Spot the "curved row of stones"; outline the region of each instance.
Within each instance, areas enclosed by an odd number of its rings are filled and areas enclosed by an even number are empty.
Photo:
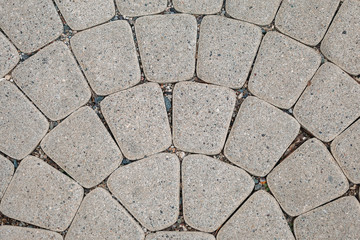
[[[7,156],[21,161],[14,175],[14,164],[0,154],[0,211],[8,217],[46,229],[0,226],[0,239],[63,239],[57,232],[67,231],[65,239],[145,239],[188,239],[209,240],[215,237],[207,233],[217,232],[217,239],[295,239],[282,211],[295,218],[294,227],[296,239],[360,239],[360,207],[357,198],[344,195],[352,184],[360,184],[360,134],[360,85],[351,77],[360,74],[359,13],[360,1],[346,0],[337,12],[340,1],[277,0],[265,1],[227,0],[225,4],[226,13],[234,19],[218,15],[207,15],[202,19],[198,38],[196,17],[188,14],[214,14],[221,11],[223,0],[202,1],[172,0],[175,10],[185,13],[145,16],[135,20],[135,43],[131,27],[126,20],[116,20],[114,0],[98,1],[54,0],[61,15],[75,34],[68,45],[56,39],[63,33],[63,24],[51,0],[27,1],[14,0],[0,3],[0,26],[5,35],[0,32],[0,75],[5,77],[11,70],[11,81],[0,80],[0,151]],[[117,8],[121,15],[131,17],[160,13],[167,8],[167,0],[140,1],[116,0]],[[279,160],[299,133],[300,125],[317,138],[310,138],[278,165]],[[186,224],[201,232],[176,232],[160,231],[174,224],[178,219],[181,201]],[[159,83],[175,83],[172,98],[171,127],[164,98]],[[236,92],[242,91],[248,77],[248,88],[254,96],[245,96],[228,135],[237,99]],[[30,155],[40,142],[41,149],[65,172],[60,172],[41,159]],[[253,192],[254,182],[249,174],[266,178],[272,195],[262,190]],[[86,105],[91,96],[107,96],[100,103],[101,113]],[[268,31],[264,36],[259,25],[269,25],[275,17],[276,31]],[[192,154],[179,156],[165,151],[173,144],[178,149]],[[215,155],[224,152],[230,164],[205,155]],[[143,81],[137,55],[137,43],[143,70],[148,83]],[[320,44],[321,53],[330,61],[322,64],[321,54],[311,47]],[[33,55],[20,63],[19,51]],[[123,156],[135,162],[122,167]],[[61,123],[49,131],[49,120]],[[203,82],[185,81],[193,78],[195,73]],[[98,186],[106,179],[108,191]],[[84,198],[84,188],[92,189]],[[331,154],[324,143],[330,143]],[[154,233],[145,234],[143,227]],[[105,128],[104,120],[112,133]]]

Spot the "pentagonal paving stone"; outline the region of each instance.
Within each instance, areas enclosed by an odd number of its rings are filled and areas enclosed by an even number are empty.
[[[239,168],[204,155],[191,155],[184,158],[182,163],[183,209],[185,222],[192,227],[199,230],[207,232],[212,232],[219,228],[226,220],[248,196],[251,192],[254,186],[254,182],[250,176],[243,170]]]
[[[194,75],[197,32],[197,23],[195,17],[187,14],[174,14],[172,15],[161,15],[141,17],[135,23],[135,30],[144,71],[146,78],[150,81],[166,83],[170,82],[174,82],[191,79]]]
[[[142,229],[130,215],[116,200],[112,198],[111,194],[102,188],[97,188],[90,192],[84,199],[66,235],[65,240],[81,240],[85,239],[89,240],[108,239],[123,239],[140,240],[144,239],[144,233]]]
[[[0,155],[0,167],[1,165],[0,172],[0,201],[4,194],[13,175],[14,171],[14,166],[9,160],[4,157]]]
[[[84,191],[77,183],[65,175],[61,173],[43,161],[33,156],[27,156],[21,163],[17,169],[1,202],[0,207],[0,211],[5,215],[11,218],[29,223],[37,226],[55,231],[64,231],[70,224],[82,200]]]
[[[71,47],[89,82],[92,88],[97,95],[107,95],[130,87],[136,84],[140,81],[141,75],[139,65],[132,33],[130,26],[126,21],[116,21],[80,32],[71,38]]]
[[[53,232],[45,230],[33,228],[29,228],[13,226],[2,225],[4,226],[0,226],[0,239],[7,240],[63,240],[63,238],[60,234]]]
[[[255,25],[219,16],[206,16],[202,21],[200,29],[200,34],[198,55],[197,68],[197,76],[204,81],[215,84],[227,86],[233,88],[241,88],[246,80],[254,59],[262,37],[261,29]]]
[[[91,93],[86,81],[78,67],[76,62],[67,46],[61,42],[55,42],[40,51],[26,61],[20,64],[13,72],[13,77],[16,83],[21,89],[47,117],[54,121],[61,119],[65,117],[78,108],[83,105],[89,100]]]
[[[300,129],[299,123],[292,117],[266,102],[255,97],[248,97],[242,104],[231,131],[225,146],[224,151],[225,156],[233,163],[243,168],[252,174],[258,176],[266,176],[271,170],[298,134]]]
[[[281,32],[306,44],[313,46],[317,45],[323,38],[330,24],[339,4],[340,0],[319,0],[315,1],[307,0],[299,0],[295,1],[291,0],[284,0],[282,3],[275,20],[275,25]]]
[[[176,147],[184,151],[207,154],[216,154],[220,153],[224,145],[236,100],[236,96],[233,91],[225,87],[189,82],[175,84],[173,96],[173,142]]]
[[[0,32],[0,53],[1,51],[0,60],[0,77],[2,77],[8,73],[10,71],[16,66],[20,59],[19,55],[16,48],[13,45],[7,38],[7,37]]]
[[[326,142],[328,142],[332,140],[360,116],[360,85],[354,80],[334,64],[326,63],[321,66],[300,98],[294,108],[294,115],[301,125],[309,131],[316,137]]]
[[[0,27],[11,40],[22,52],[29,53],[39,49],[40,48],[59,37],[63,31],[63,25],[51,0],[12,0],[10,1],[3,1],[0,8]]]
[[[243,239],[286,239],[288,240],[295,239],[279,206],[276,200],[269,194],[262,190],[254,193],[240,208],[220,230],[217,236],[217,240],[227,240],[238,239],[239,235]]]
[[[215,238],[213,235],[205,233],[197,232],[175,232],[165,231],[163,232],[159,232],[150,234],[146,236],[146,240],[215,240]]]
[[[164,229],[176,222],[179,213],[180,181],[180,164],[176,155],[167,153],[160,153],[122,167],[115,171],[110,177],[107,183],[110,190],[116,197],[144,227],[152,231]]]
[[[268,175],[267,179],[270,190],[278,201],[285,212],[291,216],[295,216],[299,215],[340,196],[348,190],[349,186],[348,181],[335,161],[327,149],[325,145],[313,137],[304,143],[282,162]]]
[[[168,148],[171,144],[171,133],[164,100],[161,89],[157,83],[146,83],[130,89],[111,95],[101,102],[101,106],[102,112],[125,157],[132,160],[139,159],[164,150]]]
[[[180,12],[195,14],[214,14],[220,12],[222,7],[223,1],[221,0],[173,0],[173,4],[175,9]]]
[[[250,91],[255,95],[278,107],[288,109],[293,106],[320,65],[321,61],[321,56],[315,50],[285,36],[276,32],[268,32],[263,39],[248,85]]]
[[[21,92],[16,86],[8,81],[0,80],[0,151],[13,158],[17,159],[21,159],[32,152],[46,133],[49,127],[49,124],[46,119],[26,97]]]
[[[167,0],[116,0],[117,8],[118,8],[120,13],[125,16],[132,17],[144,15],[147,15],[159,13],[165,10],[167,6]]]
[[[122,155],[118,147],[97,115],[90,107],[83,107],[76,111],[57,126],[48,134],[44,138],[41,143],[41,147],[48,156],[53,160],[72,177],[82,185],[87,188],[93,187],[101,182],[115,170],[122,163]]]

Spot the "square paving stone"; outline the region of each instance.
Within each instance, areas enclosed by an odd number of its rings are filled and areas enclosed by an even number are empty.
[[[255,97],[248,97],[242,104],[231,131],[225,146],[224,151],[225,156],[233,163],[239,166],[254,175],[259,176],[266,176],[275,165],[299,133],[300,125],[294,118],[266,102]]]
[[[294,105],[320,65],[321,61],[321,55],[313,49],[302,44],[284,35],[274,32],[268,32],[264,37],[251,74],[248,86],[250,91],[255,95],[280,108],[289,109]]]
[[[71,38],[71,47],[84,73],[92,88],[97,95],[107,95],[130,87],[138,83],[141,79],[141,75],[133,37],[129,23],[125,21],[115,21],[91,29],[80,32]]]
[[[219,16],[206,16],[202,21],[200,28],[199,48],[198,53],[197,70],[197,74],[199,78],[206,82],[233,88],[241,88],[244,84],[246,80],[253,62],[262,37],[261,29],[255,25]]]
[[[175,9],[180,12],[188,13],[193,14],[214,14],[220,12],[222,7],[223,1],[221,0],[172,0]]]
[[[167,0],[116,0],[117,7],[122,15],[130,17],[134,17],[137,16],[154,14],[162,12],[166,9],[167,5]]]
[[[16,66],[20,59],[19,55],[16,48],[14,46],[7,38],[7,37],[0,32],[0,53],[1,51],[0,60],[0,78],[4,76]]]
[[[78,108],[83,105],[90,99],[91,93],[89,87],[68,47],[62,42],[57,41],[43,49],[26,61],[17,66],[12,74],[15,82],[20,88],[34,103],[48,118],[54,121],[62,119]]]
[[[113,172],[122,162],[122,155],[118,147],[96,113],[89,107],[83,107],[76,111],[57,126],[48,134],[44,138],[41,143],[41,147],[45,153],[73,178],[86,188],[91,188],[98,184]]]
[[[314,135],[316,137],[323,141],[328,142],[332,140],[360,116],[360,85],[353,79],[335,65],[330,63],[326,63],[321,66],[300,98],[294,108],[294,115],[301,125]]]
[[[145,77],[150,81],[166,83],[192,79],[195,71],[195,62],[197,31],[197,22],[195,16],[184,14],[163,15],[149,16],[138,18],[135,23],[135,30]]]
[[[0,156],[0,201],[4,194],[13,175],[14,171],[14,165],[6,158],[1,155]]]
[[[49,124],[45,117],[38,110],[22,93],[15,85],[8,81],[4,80],[0,80],[0,151],[13,158],[18,159],[22,159],[33,151],[44,136],[49,128]]]
[[[215,238],[213,235],[205,233],[197,232],[176,232],[164,231],[162,232],[152,233],[146,236],[146,240],[215,240]]]
[[[63,237],[58,233],[53,232],[45,230],[33,228],[20,227],[14,226],[2,225],[4,226],[0,226],[0,239],[7,240],[63,240]]]
[[[171,132],[163,95],[160,86],[155,83],[146,83],[118,93],[111,95],[103,100],[100,105],[104,116],[121,150],[125,157],[131,160],[139,159],[165,150],[171,145]]]
[[[192,82],[183,82],[175,85],[173,96],[173,140],[175,147],[188,152],[207,154],[212,155],[220,153],[224,145],[236,101],[236,96],[234,91],[225,87],[211,85]]]
[[[314,138],[308,140],[304,143],[282,162],[268,175],[267,180],[269,188],[285,212],[291,216],[296,216],[313,209],[342,195],[348,190],[349,186],[348,181],[324,144]]]
[[[53,168],[42,160],[32,156],[29,156],[22,160],[0,204],[0,211],[5,215],[11,218],[54,231],[64,231],[70,224],[82,200],[84,192],[83,188],[70,178]]]

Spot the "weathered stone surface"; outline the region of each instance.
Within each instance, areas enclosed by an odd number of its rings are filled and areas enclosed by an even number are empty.
[[[116,197],[144,227],[152,231],[164,229],[176,222],[179,212],[180,184],[180,163],[176,155],[167,153],[160,153],[119,168],[110,177],[107,183],[110,190]]]
[[[198,83],[190,82],[183,82],[175,85],[173,96],[173,142],[176,147],[184,151],[211,155],[220,153],[224,145],[236,100],[236,96],[234,91],[224,87]]]
[[[26,61],[17,66],[12,74],[16,83],[20,88],[34,103],[47,117],[54,121],[65,117],[87,102],[91,95],[89,87],[69,49],[63,42],[55,42],[40,51]]]
[[[167,6],[167,0],[116,0],[117,8],[118,8],[120,13],[125,16],[132,17],[144,15],[147,15],[159,13],[165,10]]]
[[[71,47],[89,82],[92,88],[97,95],[107,95],[122,90],[126,89],[140,82],[141,76],[136,50],[130,25],[125,21],[114,21],[91,29],[80,32],[71,38]]]
[[[253,62],[262,37],[261,29],[255,25],[219,16],[206,16],[202,21],[200,29],[199,48],[198,52],[197,71],[198,77],[204,81],[233,88],[241,88],[246,80]]]
[[[142,158],[167,149],[171,144],[171,132],[165,106],[164,100],[161,89],[157,83],[147,83],[135,87],[112,95],[103,100],[100,105],[104,116],[121,150],[125,157],[132,160]]]
[[[220,12],[222,7],[223,1],[221,0],[173,0],[173,4],[175,9],[180,12],[188,13],[193,14],[214,14]]]
[[[0,226],[0,239],[7,240],[63,240],[62,236],[60,234],[53,232],[45,230],[33,228],[29,228],[13,226],[2,225],[4,226]]]
[[[142,17],[136,20],[135,25],[135,29],[141,58],[144,72],[146,77],[149,81],[159,82],[163,83],[174,82],[191,79],[194,75],[197,32],[197,23],[195,17],[187,14],[173,14],[171,15],[159,15]]]
[[[7,74],[10,71],[16,66],[20,59],[19,55],[16,48],[13,45],[7,38],[7,37],[0,32],[0,53],[1,51],[0,60],[0,78]]]
[[[146,240],[215,240],[215,238],[213,235],[205,233],[197,232],[173,232],[167,231],[169,232],[164,231],[163,232],[159,232],[150,234],[146,236]]]
[[[4,194],[13,175],[14,171],[14,165],[7,159],[1,155],[0,156],[0,197],[0,201]]]
[[[64,231],[70,224],[82,200],[84,191],[77,183],[65,175],[61,173],[43,161],[33,156],[27,156],[21,163],[17,169],[1,202],[0,207],[0,211],[5,215],[11,218],[29,223],[37,226],[55,231]]]
[[[182,165],[182,182],[183,192],[182,190],[184,218],[187,224],[196,229],[207,232],[211,232],[216,231],[237,208],[250,194],[254,186],[254,182],[250,176],[243,170],[239,168],[204,155],[191,155],[184,158]]]
[[[271,191],[285,212],[291,216],[296,216],[308,211],[340,196],[348,190],[349,186],[348,181],[335,161],[327,149],[325,145],[318,140],[314,138],[305,142],[273,170],[267,177],[268,185]]]
[[[268,32],[263,39],[248,85],[250,91],[255,95],[280,108],[288,109],[293,106],[320,65],[321,61],[321,56],[315,50],[300,43],[286,36],[276,32]]]
[[[49,127],[49,124],[46,119],[26,97],[21,92],[14,84],[4,80],[0,80],[0,151],[13,158],[17,159],[21,159],[32,152],[46,133]]]
[[[309,131],[316,137],[326,142],[328,142],[332,140],[360,116],[360,85],[354,80],[334,64],[326,63],[321,66],[300,98],[296,104],[294,110],[294,115],[301,125]]]
[[[224,151],[225,156],[233,163],[239,166],[254,175],[259,176],[266,176],[271,170],[298,134],[300,129],[299,123],[292,117],[266,102],[255,97],[248,97],[242,104],[231,131],[225,146]]]

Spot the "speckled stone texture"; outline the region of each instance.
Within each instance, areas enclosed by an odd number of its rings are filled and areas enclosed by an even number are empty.
[[[213,235],[205,233],[197,232],[173,232],[167,231],[169,232],[164,231],[162,232],[152,233],[146,236],[146,240],[215,240],[215,238]]]
[[[220,12],[222,7],[223,1],[221,0],[172,0],[175,9],[180,12],[186,13],[197,14],[214,14]]]
[[[14,226],[10,226],[2,225],[4,226],[0,226],[0,239],[7,240],[63,240],[62,236],[58,233],[53,232],[45,230],[33,228],[20,227]]]
[[[266,102],[255,97],[248,97],[242,104],[231,131],[225,146],[224,151],[225,156],[233,163],[239,166],[254,175],[259,176],[266,176],[271,170],[298,134],[301,127],[294,118]]]
[[[5,215],[11,218],[38,226],[44,228],[55,231],[64,231],[70,224],[82,200],[84,192],[82,188],[74,181],[65,175],[53,168],[42,160],[32,156],[27,156],[21,163],[17,169],[9,186],[0,204],[0,211]]]
[[[324,63],[319,69],[311,81],[310,85],[306,89],[296,104],[294,110],[294,115],[301,125],[309,131],[316,137],[323,141],[328,142],[332,140],[360,116],[360,85],[353,79],[335,65],[330,63]]]
[[[348,181],[324,144],[314,138],[308,140],[304,143],[282,162],[268,175],[267,180],[269,188],[285,212],[291,216],[297,216],[336,198],[341,196],[348,190],[349,186]]]
[[[7,37],[0,32],[0,53],[1,51],[0,60],[0,78],[4,76],[15,67],[18,62],[19,62],[20,58],[16,48],[14,46],[7,38]]]
[[[253,62],[262,37],[261,29],[255,25],[219,16],[205,16],[201,23],[197,67],[197,74],[199,78],[206,82],[233,88],[241,88],[244,84],[246,80]]]
[[[178,219],[179,209],[180,187],[180,162],[176,155],[167,153],[161,153],[152,156],[121,167],[112,174],[108,180],[107,184],[110,190],[115,196],[136,219],[145,227],[151,231],[161,230],[171,226]]]
[[[340,0],[318,0],[314,1],[310,0],[284,0],[282,3],[275,20],[275,27],[283,33],[308,45],[315,46],[322,40],[330,24],[339,4]]]
[[[0,201],[4,194],[13,175],[14,171],[14,165],[6,158],[1,155],[0,156],[0,197]]]
[[[146,15],[154,14],[162,12],[166,9],[167,5],[167,0],[116,0],[117,7],[120,13],[121,14],[125,16],[132,17]]]
[[[182,180],[183,192],[182,190],[184,218],[187,224],[196,229],[206,232],[212,232],[217,230],[231,215],[237,208],[250,194],[254,186],[254,182],[250,176],[243,170],[239,168],[210,157],[202,155],[191,155],[184,158],[182,165]]]
[[[141,75],[136,50],[130,25],[125,21],[116,21],[80,32],[71,38],[71,46],[74,53],[91,87],[97,95],[107,95],[122,90],[126,89],[137,84],[141,80]]]
[[[197,30],[197,24],[195,16],[184,14],[173,14],[171,15],[159,15],[142,17],[136,20],[135,25],[135,30],[145,77],[150,81],[165,83],[188,80],[193,77],[195,70],[195,61]]]
[[[18,159],[22,159],[33,151],[44,136],[49,128],[49,124],[46,119],[26,97],[21,92],[13,83],[5,80],[0,80],[0,147],[0,151],[13,158]]]
[[[147,83],[135,87],[112,95],[104,99],[100,105],[104,116],[121,150],[125,157],[131,160],[139,159],[162,151],[168,148],[171,144],[171,132],[165,106],[164,98],[161,89],[157,83]]]
[[[82,240],[115,239],[144,240],[144,233],[142,229],[130,215],[116,200],[112,198],[111,194],[102,188],[97,188],[86,195],[66,235],[65,240]]]
[[[295,240],[295,239],[289,227],[280,207],[274,197],[262,190],[256,192],[249,198],[223,227],[222,227],[217,235],[217,240],[230,240],[239,239],[240,235],[242,239],[270,239],[268,240],[278,239]]]
[[[355,197],[351,197],[344,197],[304,214],[295,219],[294,226],[295,234],[298,240],[307,239],[326,239],[330,240],[347,239],[360,239],[360,207],[359,203]]]
[[[173,140],[175,147],[188,152],[207,154],[212,155],[220,153],[224,145],[236,100],[236,96],[234,91],[224,87],[198,83],[190,82],[176,83],[173,94]]]
[[[250,78],[248,86],[250,91],[255,95],[280,108],[288,109],[293,106],[320,65],[321,61],[321,55],[313,49],[302,44],[286,36],[276,32],[268,32],[265,36],[260,47]]]

